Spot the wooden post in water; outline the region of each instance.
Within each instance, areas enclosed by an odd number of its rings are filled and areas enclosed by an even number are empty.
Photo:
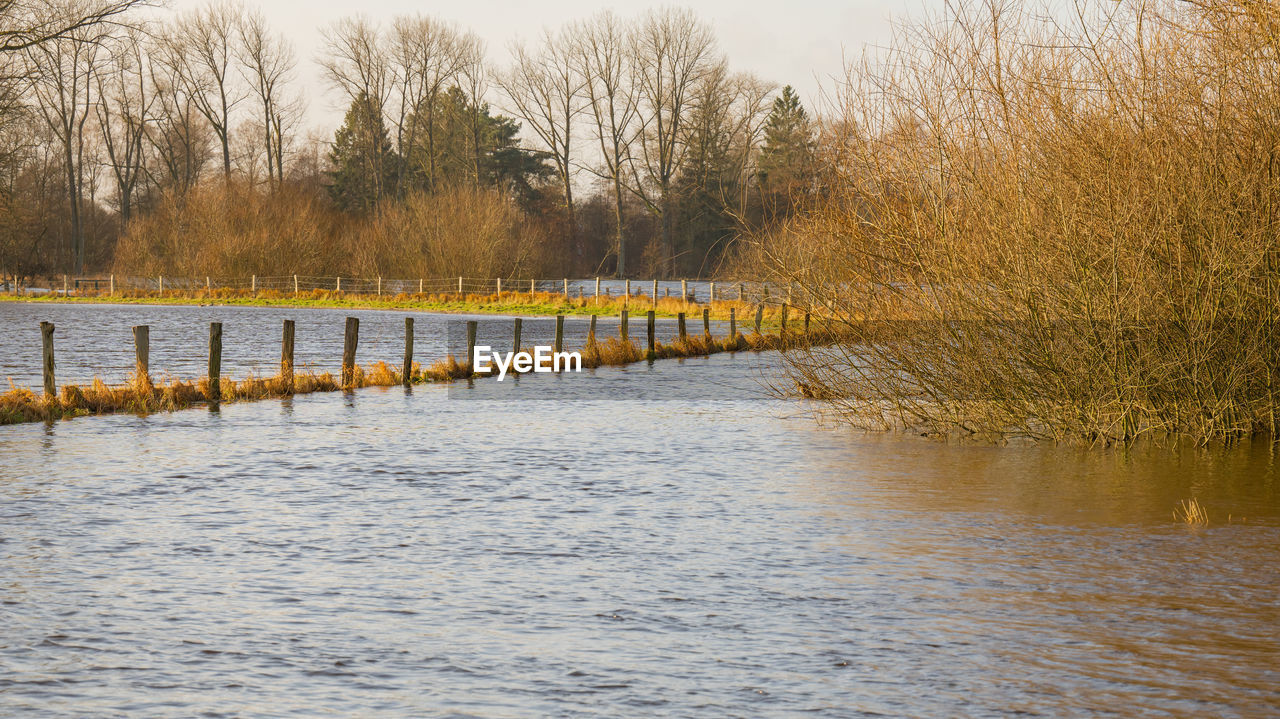
[[[763,311],[763,303],[757,303],[754,319],[754,328],[756,333],[760,335]]]
[[[745,300],[745,285],[741,281],[738,285],[738,294],[737,299],[741,302]]]
[[[410,386],[412,381],[414,344],[414,317],[405,317],[405,341],[402,376],[402,384],[406,387]]]
[[[149,326],[141,325],[132,327],[135,344],[136,370],[137,380],[144,386],[150,386],[149,371]]]
[[[56,393],[54,351],[54,326],[51,322],[41,321],[40,326],[42,337],[42,367],[44,395],[49,398],[55,397]]]
[[[281,377],[286,386],[288,393],[292,394],[294,386],[294,357],[295,321],[291,319],[283,319],[281,355]]]
[[[678,322],[678,332],[679,340],[682,342],[686,341],[687,337],[686,324],[686,314],[682,312],[677,314]]]
[[[520,351],[521,336],[522,328],[522,318],[515,318],[514,321],[513,346],[512,353],[513,351],[513,356]]]
[[[629,318],[629,310],[623,309],[620,313],[620,323],[619,325],[620,337],[623,342],[627,342],[629,339],[629,330],[628,326]]]
[[[709,309],[704,308],[702,312],[702,316],[704,327],[704,336],[707,341],[710,341],[711,337],[710,321],[709,316]]]
[[[651,360],[655,351],[655,312],[651,310],[647,312],[647,341],[649,357]]]
[[[563,315],[557,315],[556,320],[554,346],[554,351],[558,353],[563,351],[563,339],[564,317]]]
[[[736,327],[736,308],[730,308],[729,313],[729,340],[736,343],[737,332]]]
[[[596,344],[596,335],[597,315],[593,314],[590,317],[589,332],[587,342],[588,346]]]
[[[474,350],[477,337],[478,321],[467,321],[466,327],[467,341],[466,358],[465,362],[468,368],[468,374],[474,373],[473,360]]]
[[[347,317],[344,336],[344,344],[341,375],[341,383],[343,388],[348,388],[354,385],[355,379],[355,360],[358,343],[359,321],[357,317]]]
[[[207,400],[215,402],[221,399],[221,389],[220,385],[221,375],[222,331],[222,324],[218,322],[211,322],[209,330],[208,379],[209,386]]]

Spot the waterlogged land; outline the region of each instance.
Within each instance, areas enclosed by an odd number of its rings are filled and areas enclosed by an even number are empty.
[[[476,350],[481,351],[514,345],[516,318],[468,321],[437,313],[417,315],[426,322],[421,334],[414,324],[413,338],[425,333],[427,358],[406,368],[400,349],[411,346],[398,316],[390,329],[386,313],[370,313],[374,332],[373,356],[339,373],[331,370],[339,347],[313,365],[305,349],[299,357],[296,332],[291,330],[287,363],[269,349],[278,344],[262,321],[274,315],[277,328],[286,321],[296,329],[300,312],[306,318],[300,329],[309,340],[336,340],[338,327],[329,326],[352,315],[295,308],[234,312],[221,305],[186,306],[186,312],[155,304],[127,309],[110,305],[71,307],[56,314],[39,305],[0,305],[12,321],[15,339],[21,337],[21,327],[34,328],[53,318],[72,324],[75,331],[54,346],[71,342],[74,373],[96,368],[92,378],[67,382],[67,372],[57,369],[62,353],[54,349],[52,389],[41,394],[15,382],[13,376],[37,378],[30,364],[44,368],[44,358],[34,356],[33,346],[14,341],[8,353],[0,352],[0,370],[13,369],[8,376],[12,389],[0,394],[0,424],[54,420],[90,414],[178,410],[209,401],[252,400],[331,390],[457,380],[485,374],[480,367],[471,368],[461,326],[477,325]],[[648,326],[633,322],[625,334],[620,317],[600,322],[598,317],[566,323],[532,320],[520,337],[521,348],[550,344],[559,336],[565,348],[577,348],[575,369],[730,352],[776,349],[790,343],[830,340],[823,330],[770,334],[736,332],[735,322],[713,322],[704,313],[701,332],[690,323],[655,321],[651,339]],[[135,361],[136,338],[128,341],[114,355],[89,357],[76,350],[97,349],[131,334],[135,324],[151,327],[151,317],[161,322],[157,339],[167,347],[163,360],[172,363],[143,371]],[[218,343],[225,351],[228,341],[243,343],[231,358],[222,350],[217,354],[229,369],[216,384],[199,374],[203,355],[199,350],[205,323],[200,317],[223,325]],[[234,375],[245,353],[255,359],[240,379]],[[396,352],[388,351],[388,335],[395,335]],[[224,318],[236,325],[228,337]],[[127,381],[112,380],[126,371]],[[49,322],[54,332],[60,322]]]
[[[948,445],[914,437],[854,434],[815,423],[805,402],[776,399],[761,385],[777,375],[776,355],[748,353],[486,382],[321,394],[182,412],[0,427],[0,716],[200,715],[787,716],[1080,714],[1266,715],[1280,702],[1277,589],[1280,585],[1280,473],[1269,445],[1241,445],[1229,450],[1087,450],[1060,447]],[[1210,524],[1198,529],[1174,521],[1173,508],[1192,496],[1208,509]],[[329,321],[299,314],[299,339],[326,337]]]

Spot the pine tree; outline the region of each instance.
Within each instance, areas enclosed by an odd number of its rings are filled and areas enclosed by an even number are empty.
[[[337,131],[329,157],[331,165],[329,192],[336,205],[345,211],[360,212],[371,210],[394,185],[396,160],[380,108],[369,98],[362,94],[349,107],[342,126]]]
[[[767,216],[775,218],[790,212],[799,196],[809,191],[814,175],[814,131],[809,118],[793,88],[789,84],[775,100],[765,126],[765,140],[758,163],[759,182]]]

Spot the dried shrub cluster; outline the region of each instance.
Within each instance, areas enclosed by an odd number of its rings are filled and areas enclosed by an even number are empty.
[[[902,29],[892,50],[851,70],[840,111],[824,136],[826,199],[802,218],[756,243],[743,260],[769,267],[778,281],[793,281],[846,327],[852,340],[833,347],[787,353],[796,381],[862,426],[920,428],[941,433],[1126,442],[1142,436],[1181,437],[1203,442],[1275,433],[1280,358],[1277,205],[1280,200],[1280,8],[1257,0],[1087,0],[1035,10],[1007,0],[981,0],[950,5],[945,18]]]

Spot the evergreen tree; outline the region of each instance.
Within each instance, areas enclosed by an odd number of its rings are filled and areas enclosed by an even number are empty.
[[[814,133],[812,124],[794,89],[789,84],[775,100],[765,126],[765,140],[758,163],[760,188],[766,216],[773,219],[789,214],[799,196],[809,191],[814,177]]]
[[[329,192],[336,205],[345,211],[360,212],[371,210],[394,186],[396,160],[387,129],[383,120],[381,110],[370,98],[362,94],[349,107],[342,126],[337,131],[329,157],[333,169],[328,173],[330,177]]]

